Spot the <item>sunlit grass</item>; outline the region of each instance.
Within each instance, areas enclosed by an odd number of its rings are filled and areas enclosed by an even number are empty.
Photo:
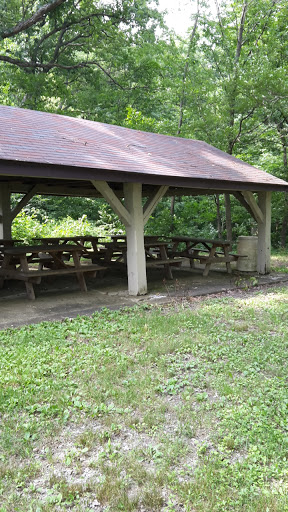
[[[288,273],[288,251],[285,249],[279,250],[281,249],[272,251],[271,260],[271,267],[272,271],[274,271],[284,273]]]
[[[175,302],[171,306],[147,308],[143,307],[115,312],[105,310],[92,316],[7,330],[0,333],[1,371],[0,413],[1,417],[0,460],[0,511],[91,511],[157,511],[215,512],[238,511],[288,511],[287,494],[288,454],[288,392],[287,383],[288,349],[288,289],[276,289],[261,293],[242,294],[237,298],[208,299],[199,301],[195,307]]]

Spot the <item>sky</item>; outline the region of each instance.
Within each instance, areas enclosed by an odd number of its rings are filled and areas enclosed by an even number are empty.
[[[177,34],[181,35],[185,35],[188,29],[192,24],[190,19],[191,15],[195,12],[196,6],[196,2],[192,0],[159,0],[159,10],[163,11],[163,10],[167,9],[168,13],[166,16],[165,21],[169,28],[173,28]]]
[[[192,27],[193,23],[193,20],[191,20],[191,16],[196,12],[197,0],[159,0],[159,6],[158,8],[160,11],[167,10],[167,14],[165,19],[166,23],[170,29],[174,29],[177,34],[181,36],[185,36],[187,32],[188,28]],[[215,0],[206,0],[206,6],[213,15],[216,11]]]

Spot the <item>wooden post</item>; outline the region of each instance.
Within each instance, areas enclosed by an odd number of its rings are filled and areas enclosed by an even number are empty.
[[[258,220],[258,252],[257,271],[261,274],[266,274],[270,272],[271,241],[271,192],[258,192],[258,205],[263,215],[263,221]]]
[[[9,185],[6,183],[0,185],[0,238],[10,239],[12,238],[11,231],[11,223],[10,198],[10,194]]]
[[[125,205],[131,216],[131,224],[126,226],[127,244],[127,259],[128,281],[128,287],[129,295],[143,295],[147,293],[147,285],[146,266],[144,240],[144,224],[142,202],[142,185],[139,183],[126,183],[123,185]]]
[[[127,261],[128,283],[128,291],[129,295],[143,295],[147,293],[146,263],[144,241],[144,226],[157,205],[168,189],[168,186],[160,186],[155,188],[153,196],[149,198],[143,209],[142,202],[142,184],[138,183],[123,183],[124,201],[124,205],[118,198],[107,182],[102,181],[90,180],[94,186],[108,202],[124,224],[126,228],[127,242]]]

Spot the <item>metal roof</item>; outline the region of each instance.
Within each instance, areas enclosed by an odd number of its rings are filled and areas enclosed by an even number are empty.
[[[144,132],[107,124],[54,114],[5,106],[0,106],[0,175],[19,175],[81,180],[98,179],[105,179],[113,181],[140,181],[147,184],[167,183],[176,186],[210,188],[228,189],[275,190],[288,190],[288,183],[250,165],[206,143],[201,141]]]

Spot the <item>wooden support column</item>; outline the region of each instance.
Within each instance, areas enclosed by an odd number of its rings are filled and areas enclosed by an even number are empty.
[[[270,272],[271,241],[271,192],[258,192],[258,205],[263,215],[263,220],[258,219],[258,254],[257,271],[261,274],[266,274]]]
[[[12,219],[10,209],[10,193],[9,184],[4,183],[0,185],[0,238],[12,239],[11,231],[11,227]]]
[[[124,195],[125,205],[131,216],[131,224],[126,226],[127,244],[127,259],[128,281],[128,289],[130,295],[143,295],[147,293],[147,286],[146,265],[144,241],[144,224],[142,202],[142,185],[139,183],[125,183],[123,187]]]
[[[130,295],[143,295],[147,293],[146,263],[144,241],[144,226],[158,203],[166,192],[169,187],[163,186],[156,187],[153,197],[149,198],[143,209],[142,204],[142,184],[138,183],[123,183],[124,200],[124,204],[119,200],[112,189],[107,182],[92,180],[94,186],[107,201],[126,227],[127,243],[127,261],[128,283],[128,291]]]
[[[126,227],[127,243],[127,261],[128,283],[128,289],[129,295],[143,295],[147,293],[147,283],[144,238],[144,226],[142,202],[142,185],[138,183],[128,183],[123,185],[124,197],[124,201],[125,205],[119,200],[107,182],[93,180],[92,182],[95,187],[109,203],[113,210],[119,217]]]

